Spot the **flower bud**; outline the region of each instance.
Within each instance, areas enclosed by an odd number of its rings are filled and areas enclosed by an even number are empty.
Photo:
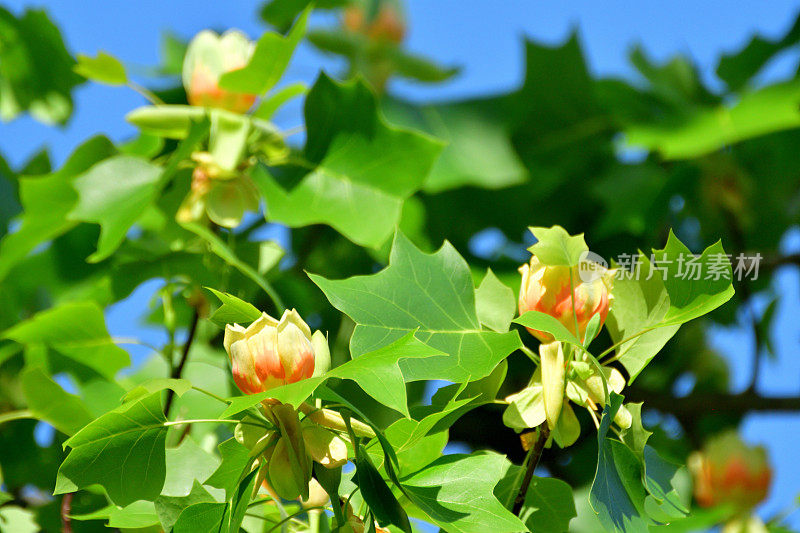
[[[330,369],[331,363],[330,351],[326,336],[323,332],[318,330],[313,333],[311,341],[314,349],[315,359],[314,376],[320,376],[326,373]]]
[[[699,505],[706,507],[728,504],[736,507],[738,511],[746,511],[757,505],[766,497],[772,475],[764,448],[747,446],[734,431],[729,431],[713,438],[707,442],[702,451],[692,453],[687,463],[695,479],[694,493]]]
[[[551,430],[555,428],[562,409],[565,389],[565,364],[562,346],[559,341],[547,344],[541,344],[539,350],[541,361],[541,372],[544,409],[546,414],[546,419]]]
[[[304,509],[323,507],[329,502],[329,495],[315,478],[312,478],[309,483],[309,497],[301,501],[301,504]]]
[[[332,432],[317,425],[309,420],[307,423],[304,419],[302,434],[306,449],[314,461],[328,468],[335,468],[344,465],[347,461],[348,457],[347,446],[344,440]]]
[[[564,266],[545,266],[534,256],[529,263],[518,268],[522,276],[522,281],[519,296],[519,310],[520,314],[533,310],[545,313],[555,318],[583,342],[588,324],[595,315],[600,314],[600,327],[606,319],[612,298],[611,291],[615,271],[606,269],[599,265],[594,265],[593,271],[601,273],[584,282],[579,275],[579,266],[570,267]],[[528,328],[529,332],[544,343],[553,342],[554,338],[549,333]],[[578,332],[574,330],[577,317]],[[574,299],[574,317],[573,314],[573,295]]]
[[[246,328],[237,324],[225,326],[224,347],[230,358],[234,382],[245,394],[253,394],[269,390],[276,387],[306,379],[313,375],[315,364],[315,358],[310,329],[294,309],[285,311],[280,321],[276,320],[265,313],[261,317]]]
[[[191,105],[221,108],[237,113],[244,113],[252,106],[258,95],[230,91],[220,88],[219,81],[222,74],[245,67],[252,56],[255,46],[243,33],[235,30],[226,32],[220,36],[210,30],[204,30],[196,35],[188,46],[184,60],[182,77],[188,100]]]
[[[288,500],[298,499],[308,489],[307,485],[311,477],[310,471],[306,477],[305,472],[292,463],[297,460],[292,457],[291,442],[285,437],[280,437],[275,445],[269,450],[267,458],[267,481],[277,495]]]
[[[344,10],[343,21],[343,27],[349,32],[362,34],[377,42],[384,42],[401,43],[404,39],[406,28],[402,8],[397,0],[379,0],[377,9],[374,14],[370,14],[371,6],[362,0],[353,2]]]

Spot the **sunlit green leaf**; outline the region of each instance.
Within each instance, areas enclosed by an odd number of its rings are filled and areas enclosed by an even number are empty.
[[[67,435],[71,435],[90,422],[93,418],[80,398],[65,391],[38,368],[32,368],[25,371],[20,378],[22,389],[28,404],[28,408],[36,418],[46,421]]]
[[[126,155],[119,155],[97,164],[73,181],[73,186],[78,194],[78,202],[68,215],[68,219],[99,223],[102,228],[97,250],[88,260],[96,262],[106,258],[118,247],[125,237],[126,233],[154,200],[162,172],[161,168],[140,158]]]
[[[127,74],[124,65],[115,57],[105,52],[100,51],[95,58],[80,53],[77,57],[78,64],[74,67],[75,72],[88,79],[103,83],[110,85],[125,85],[128,81]]]
[[[525,525],[499,502],[493,493],[494,488],[504,476],[510,465],[505,456],[487,452],[482,454],[470,455],[457,454],[444,456],[416,473],[402,479],[405,495],[435,523],[448,531],[456,533],[484,533],[489,530],[498,533],[525,531]]]
[[[280,79],[289,63],[294,50],[304,35],[310,9],[306,9],[286,37],[273,32],[267,32],[258,41],[252,56],[248,64],[242,68],[224,74],[220,77],[219,84],[221,88],[242,93],[257,94],[263,94],[273,87]]]
[[[480,322],[494,331],[499,332],[507,332],[516,312],[516,301],[513,291],[496,277],[490,268],[476,290],[476,308]]]
[[[650,521],[644,513],[645,492],[641,479],[641,465],[633,452],[621,442],[607,437],[611,422],[622,403],[623,398],[612,392],[611,403],[604,410],[598,432],[598,444],[599,448],[597,469],[590,494],[590,503],[606,530],[610,532],[631,533],[647,533]]]
[[[569,523],[576,515],[575,505],[570,485],[558,479],[534,476],[526,494],[525,501],[519,518],[524,521],[529,531],[534,531],[538,533],[563,533],[569,531]]]
[[[800,126],[800,81],[791,81],[765,87],[743,95],[736,103],[698,111],[681,120],[660,124],[637,124],[626,128],[626,139],[629,144],[659,151],[665,159],[683,159],[697,157],[747,139]]]
[[[65,123],[72,113],[73,102],[70,92],[82,81],[72,70],[74,63],[66,48],[59,30],[50,19],[44,10],[28,9],[18,18],[4,8],[0,8],[0,42],[4,43],[0,49],[0,119],[7,121],[14,119],[19,113],[28,112],[38,120],[48,124]]]
[[[470,101],[447,105],[434,105],[417,107],[395,100],[386,100],[383,106],[389,120],[399,125],[416,128],[429,133],[447,143],[432,169],[423,186],[424,190],[433,193],[464,186],[477,186],[489,189],[499,189],[525,182],[527,172],[514,151],[505,127],[497,122],[491,111],[491,102]]]
[[[466,262],[448,242],[435,254],[426,254],[415,248],[400,232],[395,238],[389,266],[377,274],[334,281],[311,275],[312,279],[323,291],[334,306],[351,317],[357,324],[350,342],[351,353],[356,356],[383,346],[410,332],[415,332],[416,338],[447,355],[418,360],[409,360],[400,365],[407,380],[426,379],[442,379],[457,382],[479,379],[490,374],[499,362],[520,345],[517,332],[499,333],[482,330],[477,314],[473,282]]]
[[[42,312],[2,333],[3,337],[24,344],[43,344],[78,363],[87,367],[108,378],[113,378],[117,371],[129,364],[129,356],[124,350],[115,345],[107,331],[102,311],[95,303],[83,303],[77,302],[62,305]]]
[[[329,224],[354,242],[363,246],[378,247],[388,239],[399,221],[404,199],[414,193],[423,183],[441,149],[441,145],[433,139],[418,133],[389,127],[378,114],[374,97],[362,82],[339,84],[322,74],[308,94],[305,107],[307,138],[302,169],[307,174],[289,191],[263,167],[255,168],[251,175],[266,199],[268,219],[294,227],[318,223]]]
[[[167,429],[159,392],[132,403],[125,404],[95,420],[64,443],[72,449],[59,469],[56,483],[55,494],[62,494],[75,491],[93,484],[99,484],[105,487],[109,497],[116,505],[124,506],[140,499],[153,501],[161,492],[166,475],[165,454],[165,442]]]

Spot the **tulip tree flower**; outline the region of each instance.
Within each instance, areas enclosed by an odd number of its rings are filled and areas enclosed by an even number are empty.
[[[594,316],[599,314],[601,327],[606,318],[613,298],[611,292],[615,271],[606,269],[599,265],[594,265],[599,274],[584,282],[579,275],[579,266],[572,267],[543,265],[534,255],[528,264],[523,265],[518,269],[522,276],[522,281],[519,296],[519,310],[520,314],[533,310],[542,312],[554,317],[583,342],[589,322]],[[529,332],[543,342],[548,343],[555,339],[549,333],[528,328]],[[577,321],[578,332],[574,330]]]
[[[719,505],[732,505],[738,512],[747,513],[767,496],[772,474],[764,447],[750,447],[743,442],[735,431],[728,431],[709,440],[701,450],[691,454],[688,460],[688,466],[695,480],[694,486],[695,496],[699,504],[705,508]]]
[[[382,0],[378,2],[377,9],[373,10],[368,1],[356,0],[349,5],[344,11],[343,26],[348,32],[363,34],[373,41],[382,42],[401,43],[405,37],[406,25],[400,3],[395,0]]]
[[[230,91],[220,88],[219,81],[222,74],[245,67],[254,53],[255,44],[242,33],[235,30],[225,32],[221,36],[209,30],[204,30],[196,35],[188,46],[183,65],[182,77],[188,100],[191,105],[220,108],[237,113],[243,113],[250,110],[258,95]]]
[[[315,356],[311,330],[294,309],[284,313],[279,321],[265,313],[247,328],[235,324],[226,326],[224,338],[224,347],[230,358],[235,383],[245,394],[253,394],[266,391],[279,386],[309,378],[313,375],[315,367]]]

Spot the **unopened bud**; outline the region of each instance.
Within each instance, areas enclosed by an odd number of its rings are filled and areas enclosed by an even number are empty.
[[[257,95],[230,91],[219,88],[219,79],[224,73],[239,69],[247,65],[254,51],[255,45],[242,33],[235,30],[226,32],[220,36],[210,30],[205,30],[194,36],[187,49],[183,66],[183,82],[189,103],[193,105],[220,108],[239,113],[245,113],[255,102]]]

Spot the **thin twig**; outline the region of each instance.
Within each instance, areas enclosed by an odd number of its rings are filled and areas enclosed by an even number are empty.
[[[195,309],[186,342],[184,344],[178,365],[172,370],[170,377],[174,379],[180,379],[189,354],[190,349],[194,339],[199,321],[199,313],[197,309]],[[169,417],[169,413],[175,394],[172,389],[168,389],[164,411],[166,416]]]
[[[530,450],[526,459],[525,468],[525,475],[514,502],[512,513],[518,516],[526,499],[526,495],[536,467],[541,457],[545,445],[550,435],[550,431],[546,423],[539,426],[539,435],[534,445]]]

